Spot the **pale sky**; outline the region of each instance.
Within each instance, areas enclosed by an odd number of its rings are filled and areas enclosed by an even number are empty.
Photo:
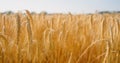
[[[21,10],[19,11],[24,11],[26,9],[32,11],[38,12],[45,11],[49,13],[69,13],[67,12],[76,13],[86,13],[95,12],[96,10],[101,11],[107,11],[105,10],[112,11],[120,11],[120,0],[0,0],[0,12],[8,11],[10,10],[15,12]]]

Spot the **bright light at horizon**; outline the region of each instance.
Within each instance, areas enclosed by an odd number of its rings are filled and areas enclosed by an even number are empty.
[[[12,11],[16,12],[18,11],[22,11],[26,10],[26,9],[31,11],[38,12],[45,11],[49,13],[69,13],[67,12],[76,13],[91,13],[97,11],[95,10],[100,11],[119,11],[120,9],[119,5],[120,6],[119,2],[120,4],[120,0],[50,0],[52,1],[48,0],[11,0],[13,1],[7,0],[3,0],[1,1],[0,2],[0,12],[9,11],[9,10]]]

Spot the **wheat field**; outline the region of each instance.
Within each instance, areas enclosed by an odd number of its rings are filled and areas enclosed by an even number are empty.
[[[25,14],[20,13],[20,12],[12,14],[0,14],[0,63],[120,63],[120,15],[119,13],[115,14],[78,14],[74,15],[70,13],[66,14],[43,14],[45,13],[37,14],[31,14],[27,9]]]

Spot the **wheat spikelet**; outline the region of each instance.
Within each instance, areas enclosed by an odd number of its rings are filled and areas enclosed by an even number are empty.
[[[29,40],[32,44],[33,40],[33,38],[32,40],[33,36],[32,30],[31,26],[32,28],[31,22],[33,22],[31,15],[30,15],[29,11],[26,10],[27,18],[27,28],[29,37],[28,35],[29,39]]]
[[[26,12],[28,19],[30,22],[31,26],[34,26],[33,21],[33,19],[29,11],[27,9]]]
[[[3,24],[2,33],[5,34],[5,15],[3,15],[2,18]]]

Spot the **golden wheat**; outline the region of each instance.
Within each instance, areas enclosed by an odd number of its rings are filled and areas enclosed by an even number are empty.
[[[86,14],[72,15],[71,13],[67,14],[43,14],[45,13],[37,14],[31,14],[27,9],[25,15],[21,13],[7,14],[0,14],[0,63],[120,63],[120,18],[120,14],[92,14],[90,15]]]

